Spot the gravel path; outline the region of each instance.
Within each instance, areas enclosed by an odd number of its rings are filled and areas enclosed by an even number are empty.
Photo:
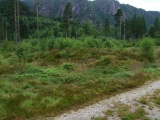
[[[156,91],[154,90],[160,89],[160,80],[158,81],[150,82],[139,88],[137,88],[133,90],[126,92],[122,94],[117,95],[108,99],[103,100],[97,103],[86,107],[82,109],[80,109],[76,111],[70,111],[59,116],[50,118],[46,118],[45,120],[90,120],[100,116],[102,117],[104,116],[104,112],[108,110],[114,106],[114,103],[119,102],[126,104],[131,104],[134,100],[146,95],[150,95],[154,93]]]

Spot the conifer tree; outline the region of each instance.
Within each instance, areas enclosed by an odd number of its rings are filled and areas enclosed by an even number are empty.
[[[121,40],[121,27],[122,21],[123,11],[120,9],[118,9],[116,14],[114,16],[117,23],[117,26],[119,26],[119,36]]]
[[[37,38],[39,38],[39,11],[38,7],[39,5],[38,0],[34,1],[36,2],[36,12],[37,24]]]
[[[160,30],[160,22],[159,17],[156,17],[154,23],[155,35],[156,38],[158,34],[158,33]]]
[[[111,31],[109,30],[111,30],[110,25],[109,19],[107,17],[106,19],[104,28],[105,32],[105,35],[108,37],[109,36]]]
[[[63,21],[62,25],[63,24],[62,26],[64,30],[66,37],[69,37],[70,31],[71,30],[69,30],[72,18],[73,18],[72,7],[70,2],[67,2],[67,3],[64,10],[63,15],[63,19],[62,17]]]

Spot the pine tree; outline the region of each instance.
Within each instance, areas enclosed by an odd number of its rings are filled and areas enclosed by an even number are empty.
[[[19,9],[19,0],[14,0],[14,12],[15,26],[15,43],[17,44],[20,40],[20,22],[18,21],[20,20],[19,16],[20,18],[19,14],[20,16]]]
[[[15,42],[17,45],[18,41],[18,37],[17,26],[17,2],[18,1],[14,0],[14,14],[15,22],[14,20],[15,24]]]
[[[114,16],[117,23],[117,26],[119,26],[119,36],[121,40],[121,30],[122,32],[121,28],[122,22],[123,11],[120,9],[118,9],[116,14]]]
[[[155,36],[155,29],[154,25],[152,25],[149,30],[149,35],[154,38],[155,38],[156,34]]]
[[[36,12],[37,24],[37,39],[39,39],[39,5],[38,0],[34,1],[36,2]]]
[[[110,34],[110,29],[111,31],[109,19],[107,17],[106,19],[104,28],[106,36],[108,37]]]
[[[158,33],[160,30],[160,22],[159,17],[156,17],[154,23],[155,33],[155,37],[157,37]]]
[[[63,24],[62,26],[65,32],[67,38],[68,37],[69,37],[70,32],[69,27],[70,29],[71,19],[73,18],[72,7],[70,2],[67,2],[67,3],[64,10],[63,15],[63,19],[62,17],[63,21],[62,25]]]

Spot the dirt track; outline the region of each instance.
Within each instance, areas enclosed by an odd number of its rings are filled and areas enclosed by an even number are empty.
[[[43,120],[90,120],[100,116],[102,117],[104,116],[104,112],[112,108],[113,108],[114,104],[118,102],[122,103],[123,104],[133,104],[131,103],[143,96],[150,95],[151,95],[158,89],[160,89],[160,79],[159,81],[149,82],[144,85],[141,87],[115,96],[108,99],[103,100],[97,103],[86,107],[82,109],[80,109],[76,111],[70,111],[59,116],[55,117],[46,118]],[[160,120],[160,112],[157,112],[157,115],[153,116],[154,117]],[[153,113],[155,113],[154,110]],[[114,118],[117,119],[119,118]]]

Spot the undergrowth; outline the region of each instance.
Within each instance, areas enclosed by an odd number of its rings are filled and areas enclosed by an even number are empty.
[[[147,63],[141,59],[141,53],[138,48],[133,46],[128,48],[125,43],[114,40],[108,40],[104,41],[100,39],[87,38],[80,40],[58,38],[54,40],[47,39],[43,45],[44,41],[39,42],[36,40],[29,40],[23,41],[24,50],[22,46],[16,49],[13,44],[5,44],[1,46],[0,59],[0,119],[23,119],[41,116],[53,116],[71,108],[75,106],[87,104],[89,101],[93,101],[98,98],[110,96],[129,89],[134,88],[144,83],[148,80],[155,78],[159,76],[158,71],[160,70],[160,66],[158,62],[151,63]],[[22,59],[25,65],[20,65]],[[10,49],[8,47],[12,45]]]

